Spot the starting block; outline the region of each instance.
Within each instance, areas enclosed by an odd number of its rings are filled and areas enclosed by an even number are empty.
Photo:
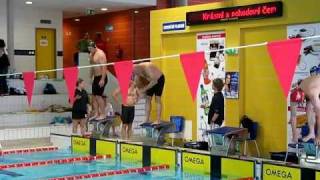
[[[155,141],[157,145],[163,145],[165,142],[165,134],[172,133],[175,129],[175,127],[173,123],[169,122],[161,122],[160,124],[156,124],[148,122],[140,124],[140,127],[144,129],[146,133],[142,136],[144,136],[148,138],[152,138],[154,142]]]
[[[109,132],[111,127],[113,124],[116,117],[117,116],[108,116],[104,119],[100,120],[92,119],[88,121],[88,128],[91,123],[93,125],[92,134],[94,136],[98,136],[103,135],[101,136],[107,137],[109,136]]]

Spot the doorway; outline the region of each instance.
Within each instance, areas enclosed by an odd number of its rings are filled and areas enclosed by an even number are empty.
[[[56,31],[55,29],[51,29],[37,28],[36,31],[36,71],[46,70],[55,69],[56,67]],[[51,72],[37,73],[37,78],[43,77],[47,77],[50,79],[56,78],[56,72],[55,71]]]

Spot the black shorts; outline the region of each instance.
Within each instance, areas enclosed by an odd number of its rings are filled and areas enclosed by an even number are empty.
[[[122,110],[121,119],[124,125],[125,124],[131,124],[133,122],[135,114],[135,107],[133,106],[126,106],[122,105]]]
[[[95,96],[102,96],[104,92],[105,87],[108,81],[107,75],[106,74],[105,81],[105,82],[103,86],[101,88],[99,84],[99,83],[102,77],[103,76],[95,76],[92,84],[92,94]]]
[[[72,111],[72,119],[78,120],[86,118],[86,115],[87,113],[83,111]]]
[[[146,95],[149,96],[153,96],[153,95],[157,96],[161,96],[162,94],[165,82],[165,78],[163,74],[159,79],[158,78],[157,85],[156,83],[153,87],[146,91]]]

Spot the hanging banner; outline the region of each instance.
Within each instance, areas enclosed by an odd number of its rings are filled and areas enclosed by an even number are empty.
[[[271,58],[273,64],[284,95],[287,98],[288,94],[294,73],[294,72],[296,68],[299,57],[299,52],[301,48],[301,44],[302,40],[299,38],[294,38],[294,39],[271,42],[267,43],[267,48]]]
[[[307,123],[307,119],[305,110],[306,106],[305,101],[297,103],[295,102],[290,102],[290,97],[294,92],[298,85],[298,82],[310,76],[311,75],[315,75],[320,72],[320,38],[317,39],[311,39],[303,40],[300,51],[300,57],[294,73],[287,101],[288,108],[287,109],[287,117],[288,125],[287,142],[291,143],[293,139],[298,140],[296,139],[301,137],[299,130],[300,129],[296,130],[296,137],[293,138],[293,135],[291,126],[291,122],[290,118],[296,117],[297,127],[301,127]],[[312,36],[320,35],[320,22],[315,24],[307,24],[288,26],[287,29],[287,35],[289,39],[296,38],[302,38]]]
[[[116,74],[119,84],[122,97],[122,100],[125,105],[127,103],[125,102],[127,98],[129,85],[130,83],[130,79],[132,75],[133,67],[133,62],[131,61],[123,61],[119,62],[116,62],[114,65],[115,70]]]
[[[204,52],[196,52],[198,53],[182,54],[180,55],[180,59],[184,72],[189,88],[192,97],[193,102],[196,98],[196,94],[198,89],[200,76],[202,70],[204,66],[204,60],[205,62],[204,56]]]
[[[209,108],[210,103],[213,95],[212,82],[215,78],[220,78],[224,80],[225,78],[225,55],[223,50],[219,50],[225,48],[225,41],[226,33],[221,31],[219,32],[215,32],[201,33],[197,34],[197,51],[204,51],[217,50],[217,52],[205,52],[205,64],[200,79],[199,86],[197,94],[197,140],[207,140],[207,136],[204,135],[204,131],[209,129],[209,125],[207,124]]]
[[[33,92],[34,86],[35,73],[33,72],[24,72],[23,74],[24,86],[26,90],[27,98],[29,106],[31,106]]]
[[[63,71],[66,84],[69,96],[70,102],[72,105],[74,101],[74,96],[76,87],[76,83],[78,78],[78,67],[67,67],[69,68],[64,68],[64,71]]]

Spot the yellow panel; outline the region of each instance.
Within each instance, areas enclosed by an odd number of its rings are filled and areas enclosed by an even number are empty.
[[[55,41],[55,30],[53,29],[36,29],[36,70],[43,70],[54,69],[56,68]],[[50,78],[55,78],[55,72],[48,72],[46,73],[38,73],[37,76],[38,77],[42,75],[46,75]]]
[[[170,166],[170,169],[175,169],[176,161],[176,152],[175,150],[171,150],[156,148],[151,148],[151,165],[161,165],[166,164]]]
[[[316,172],[316,180],[320,180],[320,172]]]
[[[71,138],[72,142],[72,152],[79,153],[85,153],[89,154],[90,152],[90,139],[80,137],[76,137],[74,136]]]
[[[231,177],[242,178],[255,177],[254,174],[254,162],[241,160],[231,159],[226,158],[222,158],[221,161],[221,170],[222,176],[228,176],[229,178]]]
[[[163,113],[164,119],[169,119],[170,116],[175,115],[182,115],[188,120],[192,120],[192,124],[196,124],[196,103],[192,102],[192,99],[185,79],[183,70],[181,66],[179,58],[168,58],[163,61],[161,61],[162,69],[166,77],[166,82],[163,95],[164,112]],[[196,35],[192,33],[187,34],[171,35],[163,35],[164,55],[169,55],[186,52],[191,52],[195,50],[196,46]],[[192,130],[193,135],[196,135],[196,125],[193,125]]]
[[[121,150],[120,154],[121,158],[121,161],[127,162],[131,162],[140,163],[142,164],[143,158],[143,146],[127,144],[121,144]]]
[[[115,158],[116,156],[116,143],[114,142],[109,141],[97,140],[96,143],[96,154],[101,155],[111,155],[111,158]]]
[[[301,170],[297,168],[292,168],[284,166],[280,166],[268,164],[264,164],[263,167],[263,180],[289,180],[287,179],[294,180],[300,180],[301,176]]]
[[[189,173],[201,174],[210,175],[211,173],[211,156],[209,155],[204,155],[200,154],[183,152],[182,155],[182,168],[184,172]]]
[[[243,85],[245,90],[244,93],[244,110],[246,115],[259,123],[258,137],[258,141],[260,144],[260,148],[264,154],[268,153],[271,148],[274,151],[280,151],[286,148],[286,135],[282,135],[287,133],[286,112],[286,99],[283,95],[275,72],[267,51],[266,47],[257,47],[255,48],[248,48],[241,51],[243,54],[243,70],[241,70],[242,74],[244,77]],[[272,26],[274,27],[252,28],[244,30],[242,35],[243,39],[243,44],[252,44],[260,42],[277,40],[286,38],[286,26]],[[276,132],[282,132],[281,135]],[[273,133],[270,133],[271,128]]]

